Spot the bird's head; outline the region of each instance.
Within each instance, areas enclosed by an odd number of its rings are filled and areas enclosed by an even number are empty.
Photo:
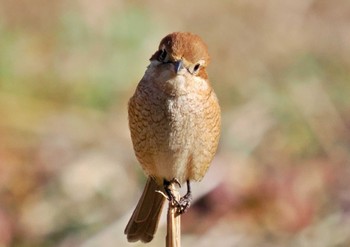
[[[208,79],[207,78],[206,68],[209,63],[210,58],[209,58],[207,46],[198,35],[193,34],[188,32],[175,32],[168,35],[162,39],[159,45],[159,49],[153,54],[150,60],[152,62],[156,62],[159,66],[166,65],[170,66],[175,74],[176,75],[188,73],[192,75],[198,76],[204,79]]]

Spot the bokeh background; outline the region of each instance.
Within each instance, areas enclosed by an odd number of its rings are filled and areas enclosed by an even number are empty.
[[[341,247],[350,246],[350,9],[350,0],[279,0],[196,1],[49,0],[0,0],[0,246],[60,246],[140,246],[126,243],[123,229],[140,195],[145,179],[134,156],[127,126],[127,101],[133,92],[161,38],[172,31],[190,31],[199,34],[208,44],[211,57],[209,75],[222,107],[223,122],[221,143],[216,157],[206,178],[199,184],[194,185],[196,202],[182,218],[183,246],[308,246]],[[164,246],[164,220],[154,240],[149,246]]]

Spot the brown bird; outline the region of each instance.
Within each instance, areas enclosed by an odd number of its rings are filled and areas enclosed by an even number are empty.
[[[137,158],[148,177],[144,191],[125,229],[128,241],[133,242],[140,240],[145,243],[151,241],[156,230],[165,198],[159,191],[165,192],[168,197],[178,208],[178,213],[183,213],[189,206],[191,198],[190,181],[200,181],[205,174],[214,156],[219,142],[221,119],[220,107],[216,96],[208,80],[206,69],[209,62],[209,57],[206,45],[199,36],[186,32],[176,32],[168,35],[161,40],[159,48],[150,59],[150,64],[147,69],[128,105],[129,123],[134,150]],[[177,201],[169,190],[169,185],[174,182],[181,184],[187,181],[187,194]]]

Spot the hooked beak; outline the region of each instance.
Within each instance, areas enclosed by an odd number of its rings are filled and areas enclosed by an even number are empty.
[[[177,73],[182,69],[184,68],[183,63],[183,61],[181,60],[176,61],[174,62],[175,68],[175,72]]]

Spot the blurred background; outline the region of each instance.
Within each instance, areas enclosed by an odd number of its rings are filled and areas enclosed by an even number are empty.
[[[223,119],[221,144],[213,164],[204,180],[194,186],[196,202],[182,218],[182,241],[184,246],[334,246],[341,247],[350,246],[350,4],[348,0],[282,0],[192,1],[52,0],[0,0],[0,246],[60,246],[140,246],[127,244],[123,231],[129,217],[141,193],[145,178],[134,155],[127,125],[127,101],[132,94],[161,38],[172,31],[189,31],[199,34],[208,44],[211,57],[209,77],[221,103]],[[164,246],[164,220],[154,240],[149,246]]]

